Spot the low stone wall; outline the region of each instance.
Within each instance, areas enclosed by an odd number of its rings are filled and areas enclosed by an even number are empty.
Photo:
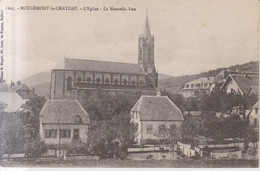
[[[242,151],[214,151],[210,153],[211,158],[218,159],[224,158],[237,159],[242,159]]]
[[[151,160],[149,159],[158,160],[172,160],[176,159],[177,155],[175,152],[169,152],[165,153],[161,152],[150,152],[148,153],[129,153],[128,156],[130,159],[135,160]]]

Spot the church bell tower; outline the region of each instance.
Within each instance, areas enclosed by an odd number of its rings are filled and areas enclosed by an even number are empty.
[[[138,64],[142,65],[146,73],[148,74],[147,83],[152,85],[157,88],[158,86],[158,74],[155,67],[154,58],[154,37],[155,36],[151,35],[148,17],[147,12],[146,13],[145,25],[143,33],[139,35],[138,54]]]

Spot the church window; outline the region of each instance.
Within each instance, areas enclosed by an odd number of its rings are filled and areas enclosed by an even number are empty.
[[[148,48],[148,61],[151,62],[151,48]]]
[[[81,77],[78,77],[77,80],[78,84],[79,83],[82,81]]]
[[[106,84],[109,84],[110,83],[110,79],[108,78],[106,78],[105,81]]]
[[[70,75],[67,79],[67,90],[71,90],[72,88],[72,77]]]
[[[118,79],[114,79],[114,84],[119,84],[119,83]]]
[[[91,77],[87,77],[87,82],[90,83],[91,83],[91,79],[92,81]]]
[[[96,84],[97,82],[99,84],[101,81],[100,77],[99,79],[98,77],[96,80]]]
[[[135,85],[136,84],[135,80],[132,80],[131,84],[132,82],[132,85]]]
[[[127,79],[123,79],[123,84],[126,85],[127,85],[128,82]]]

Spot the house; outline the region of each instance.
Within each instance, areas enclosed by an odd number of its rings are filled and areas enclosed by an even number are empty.
[[[87,142],[87,134],[90,121],[89,120],[89,116],[87,112],[83,108],[77,100],[47,100],[40,112],[40,134],[41,140],[45,142],[45,144],[49,145],[54,148],[60,145],[65,148],[69,145],[74,141],[79,141],[85,143]]]
[[[135,140],[138,145],[143,144],[154,143],[158,142],[159,138],[153,134],[158,130],[159,126],[163,124],[167,126],[168,127],[171,125],[181,126],[182,123],[184,119],[180,110],[167,96],[148,96],[142,95],[133,107],[130,112],[131,118],[131,122],[134,123],[138,124],[138,127],[137,136]]]
[[[253,91],[252,88],[253,87],[255,92],[256,91],[258,91],[258,90],[254,88],[254,87],[258,87],[259,85],[259,75],[246,73],[242,73],[244,74],[229,74],[224,84],[222,85],[221,90],[225,91],[229,94],[240,94],[243,96],[247,95],[250,91]]]
[[[214,77],[202,77],[197,79],[196,79],[192,81],[185,83],[184,88],[182,90],[182,95],[185,97],[195,97],[200,93],[198,92],[204,91],[208,94],[210,92],[210,88],[214,81]]]
[[[15,91],[10,88],[10,87],[6,82],[2,81],[0,83],[0,104],[5,104],[6,106],[7,107],[3,110],[8,113],[12,113],[17,111],[21,111],[22,110],[21,107],[26,101],[26,100],[21,98]]]
[[[247,116],[248,120],[249,120],[249,124],[252,125],[259,124],[259,102],[258,102],[253,106],[252,107],[250,111]]]
[[[20,84],[15,90],[15,92],[20,96],[21,96],[22,99],[29,99],[37,97],[37,95],[33,92],[35,91],[33,91],[24,83]]]

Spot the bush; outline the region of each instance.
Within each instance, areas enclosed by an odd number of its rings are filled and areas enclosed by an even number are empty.
[[[69,147],[67,152],[69,153],[67,154],[82,154],[86,155],[89,154],[88,145],[87,143],[83,143],[78,141],[73,141],[70,147]]]
[[[44,143],[45,142],[43,142],[39,140],[33,140],[33,141],[26,143],[24,149],[26,158],[27,157],[35,158],[42,157],[40,156],[44,153],[46,153],[47,149]]]

